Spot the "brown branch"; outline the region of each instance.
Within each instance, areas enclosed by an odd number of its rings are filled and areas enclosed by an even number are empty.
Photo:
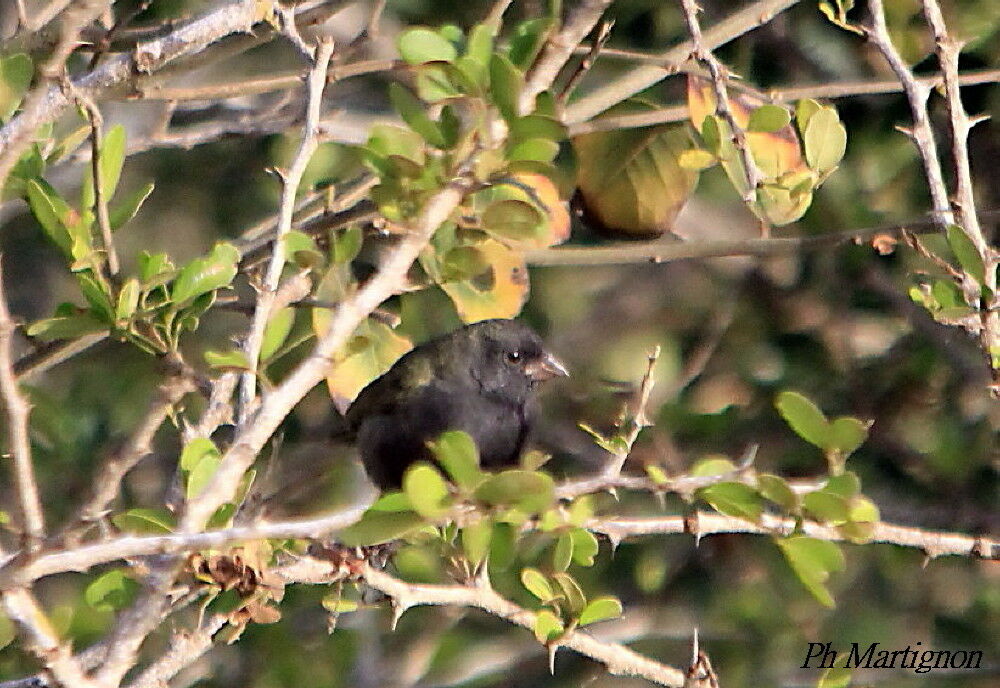
[[[14,370],[20,380],[24,380],[41,373],[83,352],[108,338],[108,333],[96,333],[69,340],[61,340],[47,344],[19,358],[14,365]]]
[[[22,515],[24,532],[29,542],[29,549],[34,550],[45,536],[45,523],[32,460],[29,432],[30,405],[21,393],[13,366],[13,338],[16,327],[11,315],[4,290],[2,265],[0,265],[0,396],[3,400],[7,418],[7,427],[17,495]]]
[[[422,585],[406,583],[366,564],[361,576],[367,584],[391,597],[398,614],[410,607],[422,605],[473,607],[528,629],[534,629],[535,614],[512,603],[499,595],[486,583],[475,586],[449,585]],[[567,647],[604,664],[612,675],[641,677],[660,685],[680,688],[684,683],[684,675],[680,670],[643,656],[620,644],[600,641],[585,631],[573,630],[562,636],[557,642],[560,647]]]
[[[773,88],[763,95],[771,102],[785,103],[804,98],[827,99],[899,93],[904,88],[897,79],[886,80],[830,82],[819,84]],[[635,128],[689,120],[689,112],[686,105],[673,105],[650,111],[603,117],[571,125],[568,134],[572,136],[601,131],[611,131],[623,128]],[[958,76],[958,83],[963,86],[1000,82],[1000,70],[992,69],[966,72]],[[930,89],[942,83],[942,75],[918,77],[916,80]]]
[[[605,10],[610,4],[612,0],[582,0],[570,13],[560,30],[547,40],[538,58],[526,75],[525,86],[519,98],[518,107],[521,114],[528,114],[533,110],[536,97],[550,87],[577,47],[585,38],[597,23]]]
[[[527,251],[526,256],[529,263],[536,266],[595,265],[650,263],[658,264],[681,260],[697,260],[723,257],[780,255],[831,246],[851,241],[865,242],[883,234],[900,235],[907,231],[929,230],[935,221],[924,218],[901,225],[890,225],[801,237],[776,237],[692,242],[680,241],[660,241],[591,247],[564,247]]]
[[[694,514],[656,517],[597,518],[585,524],[589,530],[605,534],[615,543],[627,538],[658,534],[690,534],[700,537],[716,534],[739,533],[774,535],[785,535],[795,532],[798,521],[793,518],[763,513],[759,523],[698,509]],[[1000,542],[996,538],[935,531],[880,522],[874,523],[870,542],[891,544],[923,550],[930,558],[948,555],[1000,559]],[[835,527],[804,519],[801,523],[801,532],[813,538],[838,542],[848,541]]]
[[[144,669],[133,681],[128,684],[128,688],[159,688],[170,685],[170,681],[182,670],[196,661],[212,648],[214,637],[228,622],[228,616],[224,614],[214,614],[204,618],[195,630],[174,630],[171,636],[169,647],[154,662]]]
[[[116,276],[120,269],[118,256],[114,243],[108,208],[107,188],[105,190],[100,167],[100,150],[103,139],[103,119],[97,106],[88,100],[80,99],[88,113],[91,125],[91,168],[93,180],[94,196],[94,208],[101,234],[109,271],[112,276]]]
[[[568,107],[564,122],[569,125],[585,121],[669,76],[673,66],[683,64],[690,56],[693,46],[690,40],[660,54],[660,65],[643,65],[627,72],[579,99]],[[703,33],[703,49],[712,50],[755,28],[768,22],[776,15],[795,4],[799,0],[760,0],[735,12]]]
[[[285,260],[281,241],[291,231],[296,196],[302,177],[311,158],[318,145],[320,114],[328,67],[333,53],[333,41],[322,41],[315,50],[314,63],[307,78],[307,94],[305,120],[301,142],[288,171],[282,175],[282,194],[279,209],[279,218],[270,260],[257,299],[257,306],[242,349],[252,370],[243,375],[241,388],[240,423],[245,422],[252,410],[252,404],[256,394],[257,363],[267,321],[272,313],[272,308]]]

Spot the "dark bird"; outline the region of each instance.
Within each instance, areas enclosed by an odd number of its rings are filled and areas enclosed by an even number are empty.
[[[347,427],[354,436],[368,477],[382,490],[400,488],[405,470],[417,460],[433,461],[427,443],[447,430],[461,430],[469,434],[477,445],[483,469],[517,466],[531,426],[533,394],[539,382],[568,374],[562,363],[544,349],[541,339],[530,327],[518,321],[495,319],[475,323],[416,347],[401,358],[387,372],[363,389],[346,414]]]

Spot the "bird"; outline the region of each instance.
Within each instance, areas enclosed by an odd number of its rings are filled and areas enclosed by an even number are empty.
[[[346,412],[345,419],[349,436],[354,436],[367,477],[382,491],[400,489],[406,469],[418,461],[435,461],[427,444],[448,430],[467,432],[476,444],[482,469],[495,470],[517,465],[528,438],[534,414],[534,396],[539,383],[568,374],[566,367],[545,348],[539,335],[524,322],[510,319],[491,319],[473,323],[413,348],[362,390]]]

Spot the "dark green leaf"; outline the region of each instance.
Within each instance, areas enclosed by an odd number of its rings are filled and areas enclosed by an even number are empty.
[[[952,224],[947,226],[947,239],[950,246],[963,270],[972,277],[981,285],[985,284],[985,269],[982,257],[969,237],[959,226]]]
[[[289,306],[279,310],[270,316],[264,331],[260,353],[260,361],[267,361],[277,352],[287,339],[294,324],[296,308]]]
[[[391,83],[389,89],[390,100],[403,119],[410,127],[430,144],[440,148],[445,147],[445,140],[441,130],[437,123],[431,120],[426,111],[424,104],[407,89],[397,83]]]
[[[102,281],[96,278],[90,270],[84,270],[75,274],[84,297],[90,305],[95,316],[103,319],[110,324],[115,323],[115,309],[112,304],[110,295],[107,291],[107,285]]]
[[[820,603],[832,609],[834,601],[825,584],[832,572],[843,571],[846,565],[843,553],[837,545],[831,542],[802,536],[796,536],[777,540],[778,545],[801,582]]]
[[[552,24],[552,20],[548,18],[540,18],[523,21],[516,26],[510,41],[509,59],[512,63],[523,70],[527,70],[534,61],[543,44],[549,29]]]
[[[777,504],[787,511],[794,511],[797,506],[797,498],[794,492],[785,480],[779,476],[767,474],[761,474],[757,476],[757,483],[759,492],[767,499]]]
[[[40,320],[33,323],[27,327],[26,332],[28,336],[35,337],[42,341],[50,341],[60,339],[70,339],[90,334],[95,334],[101,332],[107,332],[110,324],[95,317],[89,311],[66,316],[62,316]]]
[[[240,258],[238,250],[229,243],[221,243],[216,245],[210,254],[205,257],[193,260],[182,268],[174,283],[172,291],[172,300],[177,304],[182,304],[203,294],[230,285],[237,272],[237,265]]]
[[[16,110],[19,105],[31,82],[34,69],[31,57],[24,53],[19,53],[0,58],[0,121],[6,122]]]
[[[338,542],[348,547],[365,546],[379,544],[400,538],[416,530],[425,524],[424,519],[418,514],[411,511],[378,511],[368,510],[358,522],[338,532],[336,538]]]
[[[723,514],[753,521],[758,519],[763,510],[762,499],[756,490],[742,483],[732,482],[721,482],[701,489],[697,491],[698,496],[710,504],[718,511]]]
[[[501,238],[517,241],[528,241],[544,233],[546,227],[545,216],[533,205],[524,201],[511,199],[497,201],[488,206],[482,213],[481,220],[484,230]]]
[[[491,82],[490,87],[492,99],[500,111],[503,117],[510,122],[515,120],[518,116],[518,101],[524,86],[524,75],[508,58],[499,54],[494,54],[490,63],[490,74]]]
[[[124,200],[109,209],[109,219],[112,230],[117,231],[137,214],[142,205],[151,194],[155,187],[154,183],[149,182],[131,194]]]
[[[89,584],[84,593],[84,599],[89,606],[98,611],[108,612],[123,608],[129,604],[139,586],[135,581],[125,575],[123,571],[116,569],[103,574]]]
[[[172,532],[176,524],[176,520],[173,514],[165,508],[158,509],[134,508],[123,513],[114,515],[111,519],[115,526],[122,531],[141,534],[162,534]]]
[[[26,187],[27,199],[34,216],[39,223],[48,238],[68,256],[72,256],[72,239],[66,225],[78,219],[78,215],[59,195],[48,183],[41,179],[27,181]]]

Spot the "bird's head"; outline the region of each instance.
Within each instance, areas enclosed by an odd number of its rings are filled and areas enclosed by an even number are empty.
[[[538,383],[555,377],[568,375],[566,368],[558,359],[546,350],[540,337],[528,326],[516,320],[485,320],[466,327],[465,333],[471,352],[471,373],[487,393],[502,395],[516,402],[524,402]]]

